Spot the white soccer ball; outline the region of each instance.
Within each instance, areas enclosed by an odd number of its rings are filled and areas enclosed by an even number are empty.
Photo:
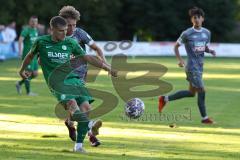
[[[141,99],[137,98],[132,98],[134,99],[130,99],[125,105],[125,113],[128,117],[132,119],[136,119],[140,117],[144,112],[145,107],[144,103]]]

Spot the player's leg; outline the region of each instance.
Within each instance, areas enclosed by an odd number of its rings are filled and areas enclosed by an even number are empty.
[[[69,132],[69,136],[72,141],[76,141],[76,129],[74,125],[74,121],[72,121],[70,116],[71,114],[70,112],[69,117],[67,117],[64,123],[65,123],[66,127],[67,127]],[[79,106],[82,105],[77,103],[78,107]],[[66,106],[65,109],[67,108]]]
[[[202,123],[208,124],[212,124],[213,122],[207,115],[206,111],[205,98],[205,93],[206,95],[204,85],[202,77],[202,72],[192,72],[192,79],[191,77],[190,81],[192,85],[192,89],[196,91],[198,93],[198,97],[197,101],[198,106],[202,119]]]
[[[214,123],[212,119],[209,118],[206,111],[205,98],[206,92],[204,88],[204,87],[202,88],[198,88],[196,89],[198,93],[198,106],[202,119],[201,123],[202,122],[204,124],[212,124]]]
[[[31,96],[35,96],[38,94],[31,92],[31,84],[30,84],[32,79],[36,78],[38,75],[38,64],[37,59],[35,56],[29,67],[29,71],[31,71],[31,76],[27,79],[28,81],[29,82],[25,83],[27,94],[27,95]]]
[[[69,133],[69,137],[72,141],[76,141],[76,130],[74,124],[74,122],[70,120],[70,117],[68,117],[65,121],[64,123],[68,129]]]
[[[21,80],[16,82],[16,89],[18,94],[21,94],[22,93],[21,86],[23,84],[25,84],[26,92],[28,95],[30,91],[30,84],[29,79],[21,79]],[[31,78],[32,72],[29,68],[30,68],[28,65],[27,72],[28,76],[30,76]]]
[[[71,115],[71,120],[73,121],[77,121],[77,134],[76,143],[74,149],[74,151],[79,152],[85,152],[83,149],[83,142],[88,131],[90,130],[93,135],[96,136],[98,133],[99,128],[101,127],[102,123],[101,121],[94,122],[90,122],[86,113],[86,111],[89,111],[91,107],[88,101],[83,101],[79,107],[76,101],[77,100],[70,100],[67,102],[67,106],[69,111]]]
[[[192,78],[193,75],[190,73],[186,73],[187,75],[187,79],[189,82],[189,89],[187,90],[181,90],[174,93],[168,96],[160,96],[159,99],[159,106],[158,104],[159,112],[161,112],[162,111],[167,102],[177,100],[183,98],[189,97],[193,97],[195,96],[195,92],[196,92],[193,87],[192,82],[193,81]]]
[[[91,128],[91,130],[88,130],[89,142],[90,140],[91,146],[96,147],[100,145],[101,144],[99,140],[96,138],[96,134],[97,136],[99,132],[98,129],[101,127],[102,123],[100,120],[92,121],[91,119],[89,122],[89,128]],[[65,125],[66,125],[69,131],[69,136],[72,141],[76,141],[76,130],[74,124],[74,122],[70,120],[70,117],[68,117],[65,121]],[[89,111],[91,110],[91,105],[90,107],[89,103],[85,103],[79,104],[81,100],[78,99],[77,102],[78,106],[81,106],[81,111],[84,112],[88,116]]]
[[[96,147],[100,145],[101,144],[99,140],[98,140],[96,136],[99,134],[99,129],[102,125],[102,121],[100,120],[89,120],[89,126],[88,124],[89,128],[88,132],[89,140],[90,142],[92,147]],[[78,101],[77,101],[79,106],[81,106],[81,108],[82,112],[86,113],[86,114],[89,118],[89,112],[91,109],[91,105],[88,103],[84,103],[80,104],[82,100],[78,99]]]
[[[62,105],[63,105],[65,110],[67,110],[69,114],[68,115],[68,116],[64,122],[64,123],[68,129],[69,133],[69,137],[72,141],[76,141],[76,130],[74,125],[74,121],[71,121],[71,114],[66,104],[63,103]]]
[[[22,79],[21,80],[16,82],[15,86],[18,94],[21,94],[22,93],[21,86],[24,82],[26,80]]]
[[[23,83],[24,85],[25,79],[20,79],[22,80],[17,81],[15,85],[18,95],[19,94],[23,93],[22,92],[21,87]],[[22,55],[22,60],[26,57]]]
[[[81,112],[80,108],[77,103],[75,99],[71,99],[73,100],[70,100],[66,103],[67,109],[70,113],[72,122],[73,121],[77,121],[78,122],[77,129],[77,139],[74,147],[74,151],[76,152],[85,153],[85,150],[83,148],[83,142],[85,137],[88,130],[88,120],[86,116]]]

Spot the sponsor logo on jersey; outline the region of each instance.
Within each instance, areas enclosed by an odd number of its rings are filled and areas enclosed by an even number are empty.
[[[63,94],[61,96],[61,100],[65,100],[66,96],[67,95]]]
[[[62,45],[62,49],[65,50],[67,50],[67,46],[66,45]]]
[[[195,42],[194,45],[194,51],[197,52],[204,52],[205,51],[206,43],[204,42]]]
[[[68,58],[68,53],[52,52],[48,52],[48,57],[51,58],[57,58],[64,59]]]

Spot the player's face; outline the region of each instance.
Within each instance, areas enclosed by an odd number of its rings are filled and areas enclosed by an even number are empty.
[[[204,20],[204,18],[203,17],[198,15],[195,15],[191,17],[191,19],[193,26],[198,28],[201,27]]]
[[[75,19],[67,18],[66,20],[68,24],[67,35],[68,36],[72,35],[76,27],[76,25],[77,21]]]
[[[59,26],[57,27],[53,27],[52,30],[52,35],[53,39],[55,39],[57,41],[61,41],[65,39],[67,31],[67,26]]]
[[[29,24],[32,28],[36,28],[38,24],[38,19],[36,18],[30,18],[29,23]]]

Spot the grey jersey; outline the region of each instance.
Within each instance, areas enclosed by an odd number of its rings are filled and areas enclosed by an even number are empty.
[[[187,54],[188,59],[187,63],[186,70],[190,72],[201,72],[203,71],[204,55],[205,50],[207,45],[209,45],[210,41],[211,34],[210,31],[205,28],[202,27],[200,30],[197,30],[192,27],[193,28],[189,28],[183,32],[177,41],[180,45],[184,43]]]
[[[69,37],[76,39],[83,49],[86,51],[86,47],[85,45],[91,46],[94,42],[94,41],[91,37],[87,32],[80,28],[76,28],[72,35]],[[75,60],[73,61],[72,62],[72,67],[76,69],[74,71],[77,75],[78,73],[79,78],[85,81],[86,80],[87,68],[87,63],[84,61]]]
[[[69,37],[71,37],[77,40],[83,49],[86,50],[86,46],[85,45],[91,46],[94,42],[94,40],[92,38],[87,32],[80,28],[76,28],[72,35]]]

